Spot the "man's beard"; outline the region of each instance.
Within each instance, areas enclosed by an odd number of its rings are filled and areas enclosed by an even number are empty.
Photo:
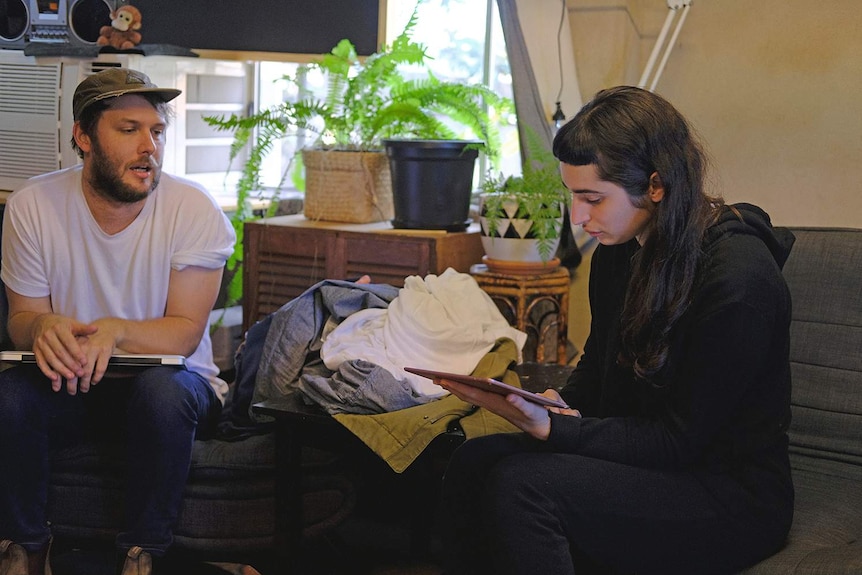
[[[148,159],[152,169],[153,179],[152,187],[143,192],[125,183],[122,179],[122,175],[118,175],[108,156],[94,137],[92,144],[91,157],[92,161],[89,181],[95,192],[107,199],[123,203],[135,203],[146,199],[149,195],[158,185],[160,177],[160,167]]]

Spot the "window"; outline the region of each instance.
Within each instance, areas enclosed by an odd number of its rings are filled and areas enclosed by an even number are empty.
[[[413,38],[428,47],[428,54],[432,57],[429,66],[439,79],[487,84],[496,92],[509,98],[513,98],[512,79],[502,29],[495,0],[423,0],[418,6],[418,20]],[[502,156],[499,170],[508,175],[520,173],[520,154],[516,118],[514,113],[499,126],[503,144]],[[417,4],[415,0],[387,0],[387,42],[391,41],[403,28]],[[490,167],[483,163],[478,171],[483,175]]]
[[[412,37],[428,46],[428,53],[433,59],[429,65],[439,79],[484,83],[490,86],[499,94],[512,98],[512,82],[495,0],[423,0],[419,6],[418,24]],[[296,87],[280,79],[285,75],[294,76],[302,71],[299,63],[265,62],[258,63],[258,107],[264,109],[296,96]],[[295,150],[306,143],[296,138],[286,138],[278,151],[271,154],[265,162],[262,183],[269,188],[280,186],[291,188],[292,182],[282,180],[291,163]],[[520,171],[520,158],[516,120],[513,113],[499,128],[503,142],[503,147],[499,170],[506,174],[513,174]],[[387,8],[387,44],[403,29],[416,4],[416,0],[388,0],[385,4]],[[323,78],[309,73],[303,80],[303,90],[322,91],[325,84]],[[476,170],[477,182],[490,168],[483,160]]]

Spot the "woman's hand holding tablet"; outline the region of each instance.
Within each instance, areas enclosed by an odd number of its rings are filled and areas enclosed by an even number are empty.
[[[516,387],[512,386],[491,378],[487,378],[409,367],[404,367],[405,371],[434,380],[439,379],[449,380],[464,384],[501,395],[515,394],[537,404],[548,407],[556,407],[564,409],[570,409],[565,402],[552,399],[548,397]]]

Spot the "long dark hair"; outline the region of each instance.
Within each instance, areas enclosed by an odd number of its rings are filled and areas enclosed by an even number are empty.
[[[714,220],[722,200],[705,193],[706,154],[683,116],[667,101],[654,93],[634,87],[622,86],[601,91],[559,130],[554,140],[553,153],[559,161],[573,165],[596,165],[598,177],[625,188],[635,206],[644,206],[652,174],[657,173],[664,188],[664,194],[647,225],[644,244],[635,256],[621,321],[621,362],[632,367],[637,376],[658,385],[654,377],[667,362],[671,331],[688,307],[703,255],[701,247],[706,229]]]

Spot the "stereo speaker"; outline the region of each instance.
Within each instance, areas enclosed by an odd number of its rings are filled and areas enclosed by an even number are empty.
[[[59,48],[95,46],[102,26],[110,26],[111,20],[110,15],[116,0],[0,0],[0,48],[13,49],[23,49],[29,44],[37,44]]]
[[[71,37],[75,42],[85,45],[95,45],[99,37],[100,27],[112,25],[110,14],[113,9],[112,3],[105,0],[70,0],[68,23]]]
[[[26,43],[29,26],[29,2],[26,0],[0,0],[0,48],[13,49],[23,49]]]

